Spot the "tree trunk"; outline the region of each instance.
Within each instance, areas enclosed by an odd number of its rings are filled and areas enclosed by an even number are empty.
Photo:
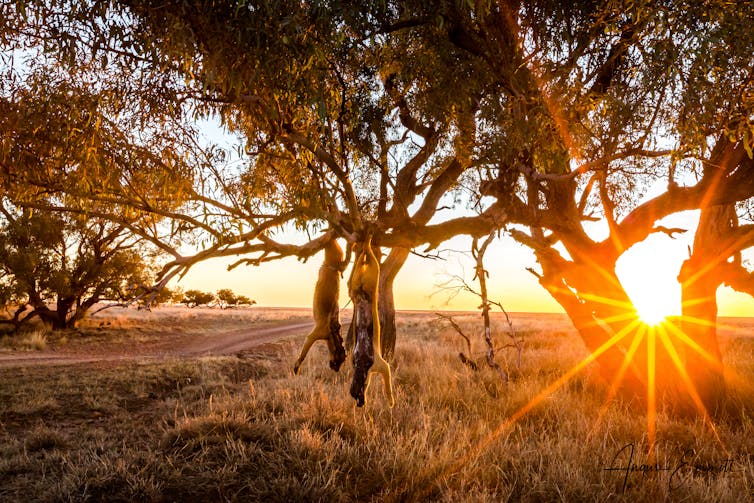
[[[696,392],[709,413],[715,413],[725,395],[725,388],[722,358],[718,343],[716,330],[717,314],[716,292],[719,284],[710,272],[703,272],[704,264],[689,258],[683,265],[679,277],[682,283],[682,316],[680,330],[699,346],[700,351],[690,347],[686,349],[685,367]]]
[[[75,303],[75,299],[71,297],[58,299],[57,304],[57,313],[58,323],[57,327],[53,326],[53,329],[57,329],[74,328],[77,320],[75,321],[69,318],[69,314]]]
[[[620,384],[620,389],[642,398],[646,390],[646,368],[634,359],[627,360],[626,355],[638,327],[634,327],[636,316],[629,298],[621,286],[612,266],[599,263],[598,257],[582,257],[580,262],[566,262],[556,252],[550,255],[539,254],[538,260],[542,266],[544,274],[540,278],[540,283],[564,309],[591,354],[596,355],[595,360],[599,365],[599,372],[606,382]],[[624,335],[612,344],[607,344],[617,335]],[[621,375],[621,383],[614,381]]]
[[[715,413],[725,396],[724,368],[717,336],[717,310],[716,293],[718,288],[722,283],[722,278],[718,271],[719,266],[727,261],[730,251],[722,249],[726,242],[726,236],[737,223],[734,206],[711,206],[702,210],[695,238],[692,256],[683,263],[678,279],[682,286],[682,314],[681,331],[698,345],[698,349],[691,347],[686,349],[686,370],[702,403],[709,413]]]
[[[78,319],[69,319],[68,315],[75,301],[69,298],[57,299],[55,310],[51,310],[44,304],[35,307],[38,311],[38,315],[42,321],[54,331],[70,328],[74,328]]]
[[[393,288],[395,278],[409,255],[409,249],[405,248],[394,248],[382,264],[381,263],[378,297],[378,302],[381,331],[381,346],[383,358],[389,361],[394,353],[396,340],[396,327],[395,308]]]
[[[380,280],[378,288],[378,305],[381,329],[381,343],[382,355],[388,361],[394,353],[397,333],[393,287],[395,278],[409,255],[409,249],[403,248],[393,248],[380,267]],[[351,352],[355,343],[355,328],[353,319],[350,324],[346,340],[346,350]]]
[[[65,315],[61,316],[57,310],[48,310],[46,311],[40,312],[40,318],[50,329],[54,331],[61,330],[68,328],[65,317]]]

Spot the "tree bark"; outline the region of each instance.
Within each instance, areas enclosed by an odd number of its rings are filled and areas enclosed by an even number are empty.
[[[692,258],[684,262],[679,278],[682,283],[682,317],[680,327],[683,333],[699,346],[699,350],[690,347],[686,349],[685,369],[706,411],[712,414],[717,410],[725,396],[725,385],[723,373],[723,364],[716,331],[717,313],[716,293],[719,283],[709,271],[703,272],[704,264]]]
[[[687,348],[685,366],[688,374],[698,396],[708,412],[713,413],[719,408],[726,394],[722,359],[716,331],[718,309],[716,299],[716,293],[723,280],[720,268],[727,261],[732,251],[724,249],[730,232],[737,224],[734,205],[721,205],[703,208],[700,216],[691,257],[683,263],[678,278],[682,286],[682,314],[681,331],[699,346],[698,350],[691,347]]]
[[[627,350],[638,329],[630,326],[636,318],[632,316],[630,303],[621,308],[607,305],[624,302],[623,295],[617,295],[616,285],[608,286],[604,277],[595,278],[592,272],[593,283],[589,289],[572,291],[563,274],[551,272],[540,278],[540,282],[563,308],[566,312],[589,352],[596,356],[595,360],[599,366],[599,373],[606,382],[611,384],[615,383],[621,390],[633,396],[643,398],[647,387],[646,369],[635,355],[633,359],[627,360]],[[613,337],[623,334],[621,338],[612,345],[608,344]],[[621,381],[615,381],[620,375]]]
[[[395,278],[408,257],[410,249],[404,248],[393,248],[380,267],[380,279],[378,289],[378,305],[381,329],[381,346],[383,358],[389,360],[394,353],[397,333],[393,286]],[[354,321],[352,318],[346,339],[346,350],[351,352],[355,343],[355,328]]]
[[[34,303],[34,307],[39,317],[45,325],[49,326],[53,331],[62,330],[69,328],[75,328],[76,324],[82,318],[84,313],[80,315],[69,318],[69,314],[75,303],[75,299],[69,298],[58,298],[55,310],[49,309],[45,303],[40,300]]]
[[[395,308],[393,287],[395,278],[408,257],[409,249],[405,248],[393,248],[385,261],[381,264],[378,297],[379,314],[381,327],[381,341],[382,355],[386,360],[390,360],[394,353],[397,333],[395,312]]]

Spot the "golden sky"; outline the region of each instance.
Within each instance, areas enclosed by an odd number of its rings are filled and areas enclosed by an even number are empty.
[[[211,292],[225,287],[256,300],[262,306],[310,307],[319,267],[323,258],[317,254],[305,263],[290,258],[256,267],[241,266],[229,272],[225,268],[236,259],[215,259],[195,266],[178,285],[184,289],[195,288]],[[640,312],[648,310],[664,315],[680,315],[680,288],[676,278],[693,238],[692,231],[673,239],[663,234],[655,234],[626,252],[617,264],[617,273]],[[538,283],[526,267],[538,269],[533,253],[504,235],[487,250],[486,266],[490,274],[488,283],[491,300],[499,301],[511,312],[562,312],[561,308]],[[439,286],[451,275],[462,275],[471,283],[473,263],[470,257],[454,253],[446,261],[430,260],[411,255],[395,281],[395,299],[397,309],[456,310],[475,310],[480,302],[474,295],[462,293],[451,299]],[[754,316],[754,299],[747,295],[737,293],[725,286],[718,290],[719,316]],[[693,229],[697,215],[693,212],[686,212],[664,220],[663,225]],[[442,245],[444,249],[468,250],[471,242],[466,238],[456,238]],[[341,284],[341,307],[348,303],[345,278]]]

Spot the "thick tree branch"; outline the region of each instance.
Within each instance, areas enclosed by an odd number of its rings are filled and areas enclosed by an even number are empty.
[[[455,157],[434,181],[423,200],[421,206],[412,216],[412,220],[419,225],[423,225],[427,223],[435,213],[440,200],[455,183],[457,183],[459,176],[464,172],[465,168],[463,164]]]
[[[725,263],[719,268],[723,282],[735,290],[744,293],[754,296],[754,274],[742,266],[731,263]]]
[[[418,119],[414,118],[411,114],[409,105],[405,98],[395,86],[393,75],[389,75],[383,81],[383,85],[387,93],[391,98],[394,104],[399,109],[399,117],[403,126],[422,137],[427,143],[436,132],[433,128],[423,125]]]
[[[599,252],[604,256],[616,259],[624,251],[636,243],[644,240],[655,228],[655,222],[673,213],[716,205],[733,203],[747,199],[754,193],[754,161],[740,154],[738,146],[723,140],[729,145],[714,149],[708,164],[715,167],[706,168],[705,176],[696,185],[688,187],[670,187],[667,191],[637,207],[626,216],[616,227],[610,237],[598,245]]]

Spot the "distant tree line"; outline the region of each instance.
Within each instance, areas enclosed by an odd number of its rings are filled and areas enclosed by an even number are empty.
[[[194,289],[190,289],[180,294],[179,302],[191,308],[204,305],[209,306],[215,305],[223,309],[227,309],[242,306],[249,306],[257,303],[253,300],[243,295],[237,295],[230,289],[221,289],[215,294]]]

